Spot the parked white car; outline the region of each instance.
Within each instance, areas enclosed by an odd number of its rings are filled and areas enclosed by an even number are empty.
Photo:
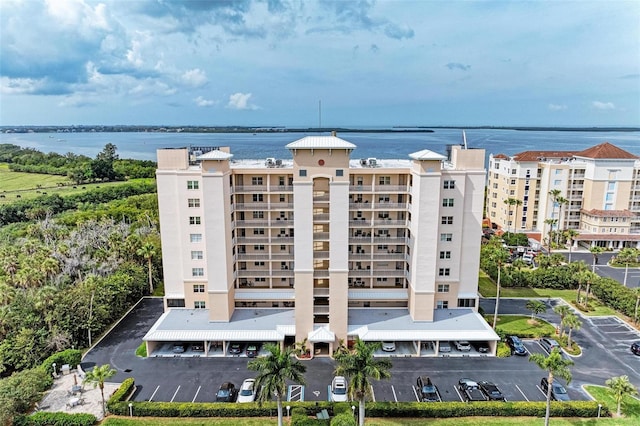
[[[382,342],[382,350],[386,352],[393,352],[397,349],[396,348],[395,342],[388,341],[386,342]]]
[[[469,342],[467,341],[456,341],[455,343],[457,351],[464,351],[466,352],[471,350],[471,346]]]
[[[336,376],[333,380],[331,386],[331,401],[336,402],[343,402],[348,401],[347,388],[347,381],[345,377],[341,376]]]
[[[238,395],[237,402],[242,403],[253,402],[256,396],[255,387],[255,379],[246,379],[242,384]]]
[[[451,352],[451,346],[449,342],[450,341],[441,341],[443,342],[439,342],[439,352],[442,353],[447,353]]]

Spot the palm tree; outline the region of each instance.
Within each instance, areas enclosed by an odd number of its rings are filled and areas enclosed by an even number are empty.
[[[105,364],[99,367],[97,366],[91,370],[87,372],[83,381],[85,383],[92,383],[94,387],[98,386],[100,388],[102,400],[102,407],[103,415],[106,416],[106,407],[104,393],[104,384],[106,380],[114,376],[117,372],[116,370],[111,368],[110,364]]]
[[[556,202],[558,205],[559,209],[558,226],[558,230],[556,234],[556,243],[559,244],[560,231],[562,228],[563,223],[562,222],[562,206],[569,203],[569,200],[561,196],[556,197]]]
[[[579,234],[579,232],[573,229],[568,229],[564,231],[564,235],[567,240],[569,243],[569,253],[568,262],[571,263],[572,261],[572,247],[575,239]]]
[[[568,314],[572,312],[568,305],[562,304],[560,305],[559,305],[554,308],[554,312],[560,316],[560,331],[559,336],[562,337],[564,333],[565,322],[565,318]]]
[[[263,402],[275,396],[277,402],[278,422],[278,426],[283,426],[283,413],[282,400],[286,393],[286,380],[290,380],[297,383],[304,384],[304,374],[307,368],[301,362],[292,357],[292,351],[289,347],[283,351],[278,344],[267,344],[263,347],[270,353],[267,356],[256,358],[248,362],[247,366],[249,370],[257,371],[258,375],[255,380],[255,389],[262,389],[258,396],[258,401]]]
[[[530,355],[529,360],[536,363],[540,368],[548,372],[548,381],[546,401],[545,426],[549,426],[550,412],[551,392],[554,379],[556,376],[565,379],[569,383],[572,377],[571,373],[568,367],[574,364],[571,360],[563,358],[559,349],[555,348],[547,357],[540,353],[535,353]]]
[[[516,207],[515,214],[515,218],[514,222],[517,227],[518,221],[518,209],[523,203],[523,201],[519,199],[515,199],[515,203],[514,203]],[[515,233],[517,229],[515,229],[514,230]],[[515,228],[515,226],[513,227]]]
[[[571,312],[566,315],[564,320],[565,324],[569,328],[568,337],[568,347],[571,348],[572,344],[572,331],[574,330],[578,331],[581,327],[582,323],[579,318],[575,313]]]
[[[391,377],[391,362],[385,358],[374,358],[372,353],[381,348],[381,342],[367,342],[357,339],[352,352],[344,352],[337,354],[335,358],[337,365],[335,372],[336,375],[345,376],[349,381],[348,392],[351,399],[359,401],[359,410],[358,418],[360,426],[364,426],[365,412],[365,398],[371,394],[372,385],[371,380],[376,380],[387,379]]]
[[[588,284],[593,281],[595,274],[587,270],[583,270],[578,272],[574,275],[578,285],[576,301],[577,304],[582,304],[580,299],[582,287],[584,284]]]
[[[508,252],[501,244],[497,239],[493,242],[488,255],[490,260],[497,266],[497,271],[496,298],[494,314],[493,325],[493,329],[495,329],[497,324],[497,320],[499,304],[500,293],[501,285],[501,270],[503,265],[508,258]]]
[[[629,381],[628,376],[624,375],[622,376],[614,377],[607,380],[605,383],[609,390],[613,395],[616,401],[617,405],[617,416],[621,416],[621,403],[625,395],[634,395],[639,394],[637,390]]]
[[[553,228],[555,224],[556,224],[558,220],[556,219],[546,219],[545,218],[544,223],[550,226],[548,234],[548,250],[549,254],[551,254],[552,248],[552,242]]]
[[[601,247],[597,246],[593,246],[589,248],[589,250],[593,256],[592,271],[594,274],[595,272],[595,267],[597,262],[598,256],[598,254],[601,254],[605,250]]]
[[[156,255],[156,249],[153,243],[147,241],[143,246],[139,248],[136,252],[138,256],[142,256],[147,262],[148,269],[149,289],[150,294],[153,294],[152,269],[152,260]]]
[[[625,272],[624,277],[623,284],[626,288],[628,273],[629,263],[636,263],[638,259],[638,256],[640,252],[637,248],[625,248],[620,251],[616,257],[616,263],[625,263]]]
[[[547,309],[546,304],[539,300],[535,299],[532,299],[528,301],[526,305],[526,309],[531,311],[531,319],[533,322],[534,318],[535,313],[536,314],[540,314],[546,312]]]
[[[509,198],[503,200],[504,203],[508,205],[507,227],[508,232],[510,232],[509,229],[510,224],[511,220],[511,207],[516,204],[517,199],[513,198],[509,197]]]

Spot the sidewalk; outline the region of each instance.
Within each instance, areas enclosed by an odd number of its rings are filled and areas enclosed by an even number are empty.
[[[83,384],[75,369],[68,374],[64,375],[60,374],[55,380],[50,390],[46,392],[43,398],[39,403],[40,411],[52,412],[83,413],[93,414],[100,422],[103,418],[101,393],[99,387],[95,387],[90,383]],[[104,388],[105,402],[119,387],[120,383],[105,383]],[[82,386],[82,391],[75,395],[71,394],[72,387],[76,384]],[[73,397],[80,400],[78,405],[70,406],[69,404]]]

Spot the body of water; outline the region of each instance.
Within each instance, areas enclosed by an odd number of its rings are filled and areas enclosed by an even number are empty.
[[[284,146],[307,135],[318,135],[318,133],[207,133],[4,133],[0,135],[0,143],[8,143],[36,149],[43,152],[72,153],[94,157],[108,143],[116,144],[120,158],[156,160],[156,150],[160,148],[173,148],[189,146],[230,146],[235,159],[259,159],[271,157],[286,159],[292,158],[291,154]],[[502,153],[510,155],[529,150],[550,150],[579,151],[603,142],[609,142],[627,151],[640,156],[640,132],[541,131],[526,131],[483,129],[466,130],[467,147],[486,149],[487,155]],[[426,149],[446,155],[446,145],[462,143],[462,129],[437,129],[432,133],[343,133],[338,136],[357,145],[350,158],[407,159],[409,154]]]

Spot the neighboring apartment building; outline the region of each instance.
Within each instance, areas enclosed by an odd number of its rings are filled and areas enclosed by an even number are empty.
[[[548,219],[558,220],[553,229],[573,229],[580,232],[574,243],[587,247],[595,245],[608,248],[637,247],[640,241],[640,160],[637,156],[606,142],[581,151],[525,151],[509,157],[503,154],[490,155],[489,162],[486,208],[489,219],[507,231],[528,233],[543,242],[549,231],[550,224],[544,222]],[[567,200],[566,204],[556,205],[549,192],[559,189],[561,197]],[[522,205],[510,206],[504,202],[510,198],[522,201]]]
[[[165,313],[145,337],[149,353],[164,354],[170,344],[190,342],[210,356],[227,354],[232,342],[308,342],[313,354],[331,354],[340,342],[350,342],[357,337],[369,341],[396,341],[397,352],[412,355],[437,355],[443,340],[489,341],[493,353],[498,337],[477,312],[478,298],[477,289],[485,176],[484,151],[451,145],[448,158],[425,149],[405,160],[349,159],[355,145],[334,136],[309,136],[287,145],[293,159],[233,160],[228,148],[159,149],[157,177],[165,289]]]

